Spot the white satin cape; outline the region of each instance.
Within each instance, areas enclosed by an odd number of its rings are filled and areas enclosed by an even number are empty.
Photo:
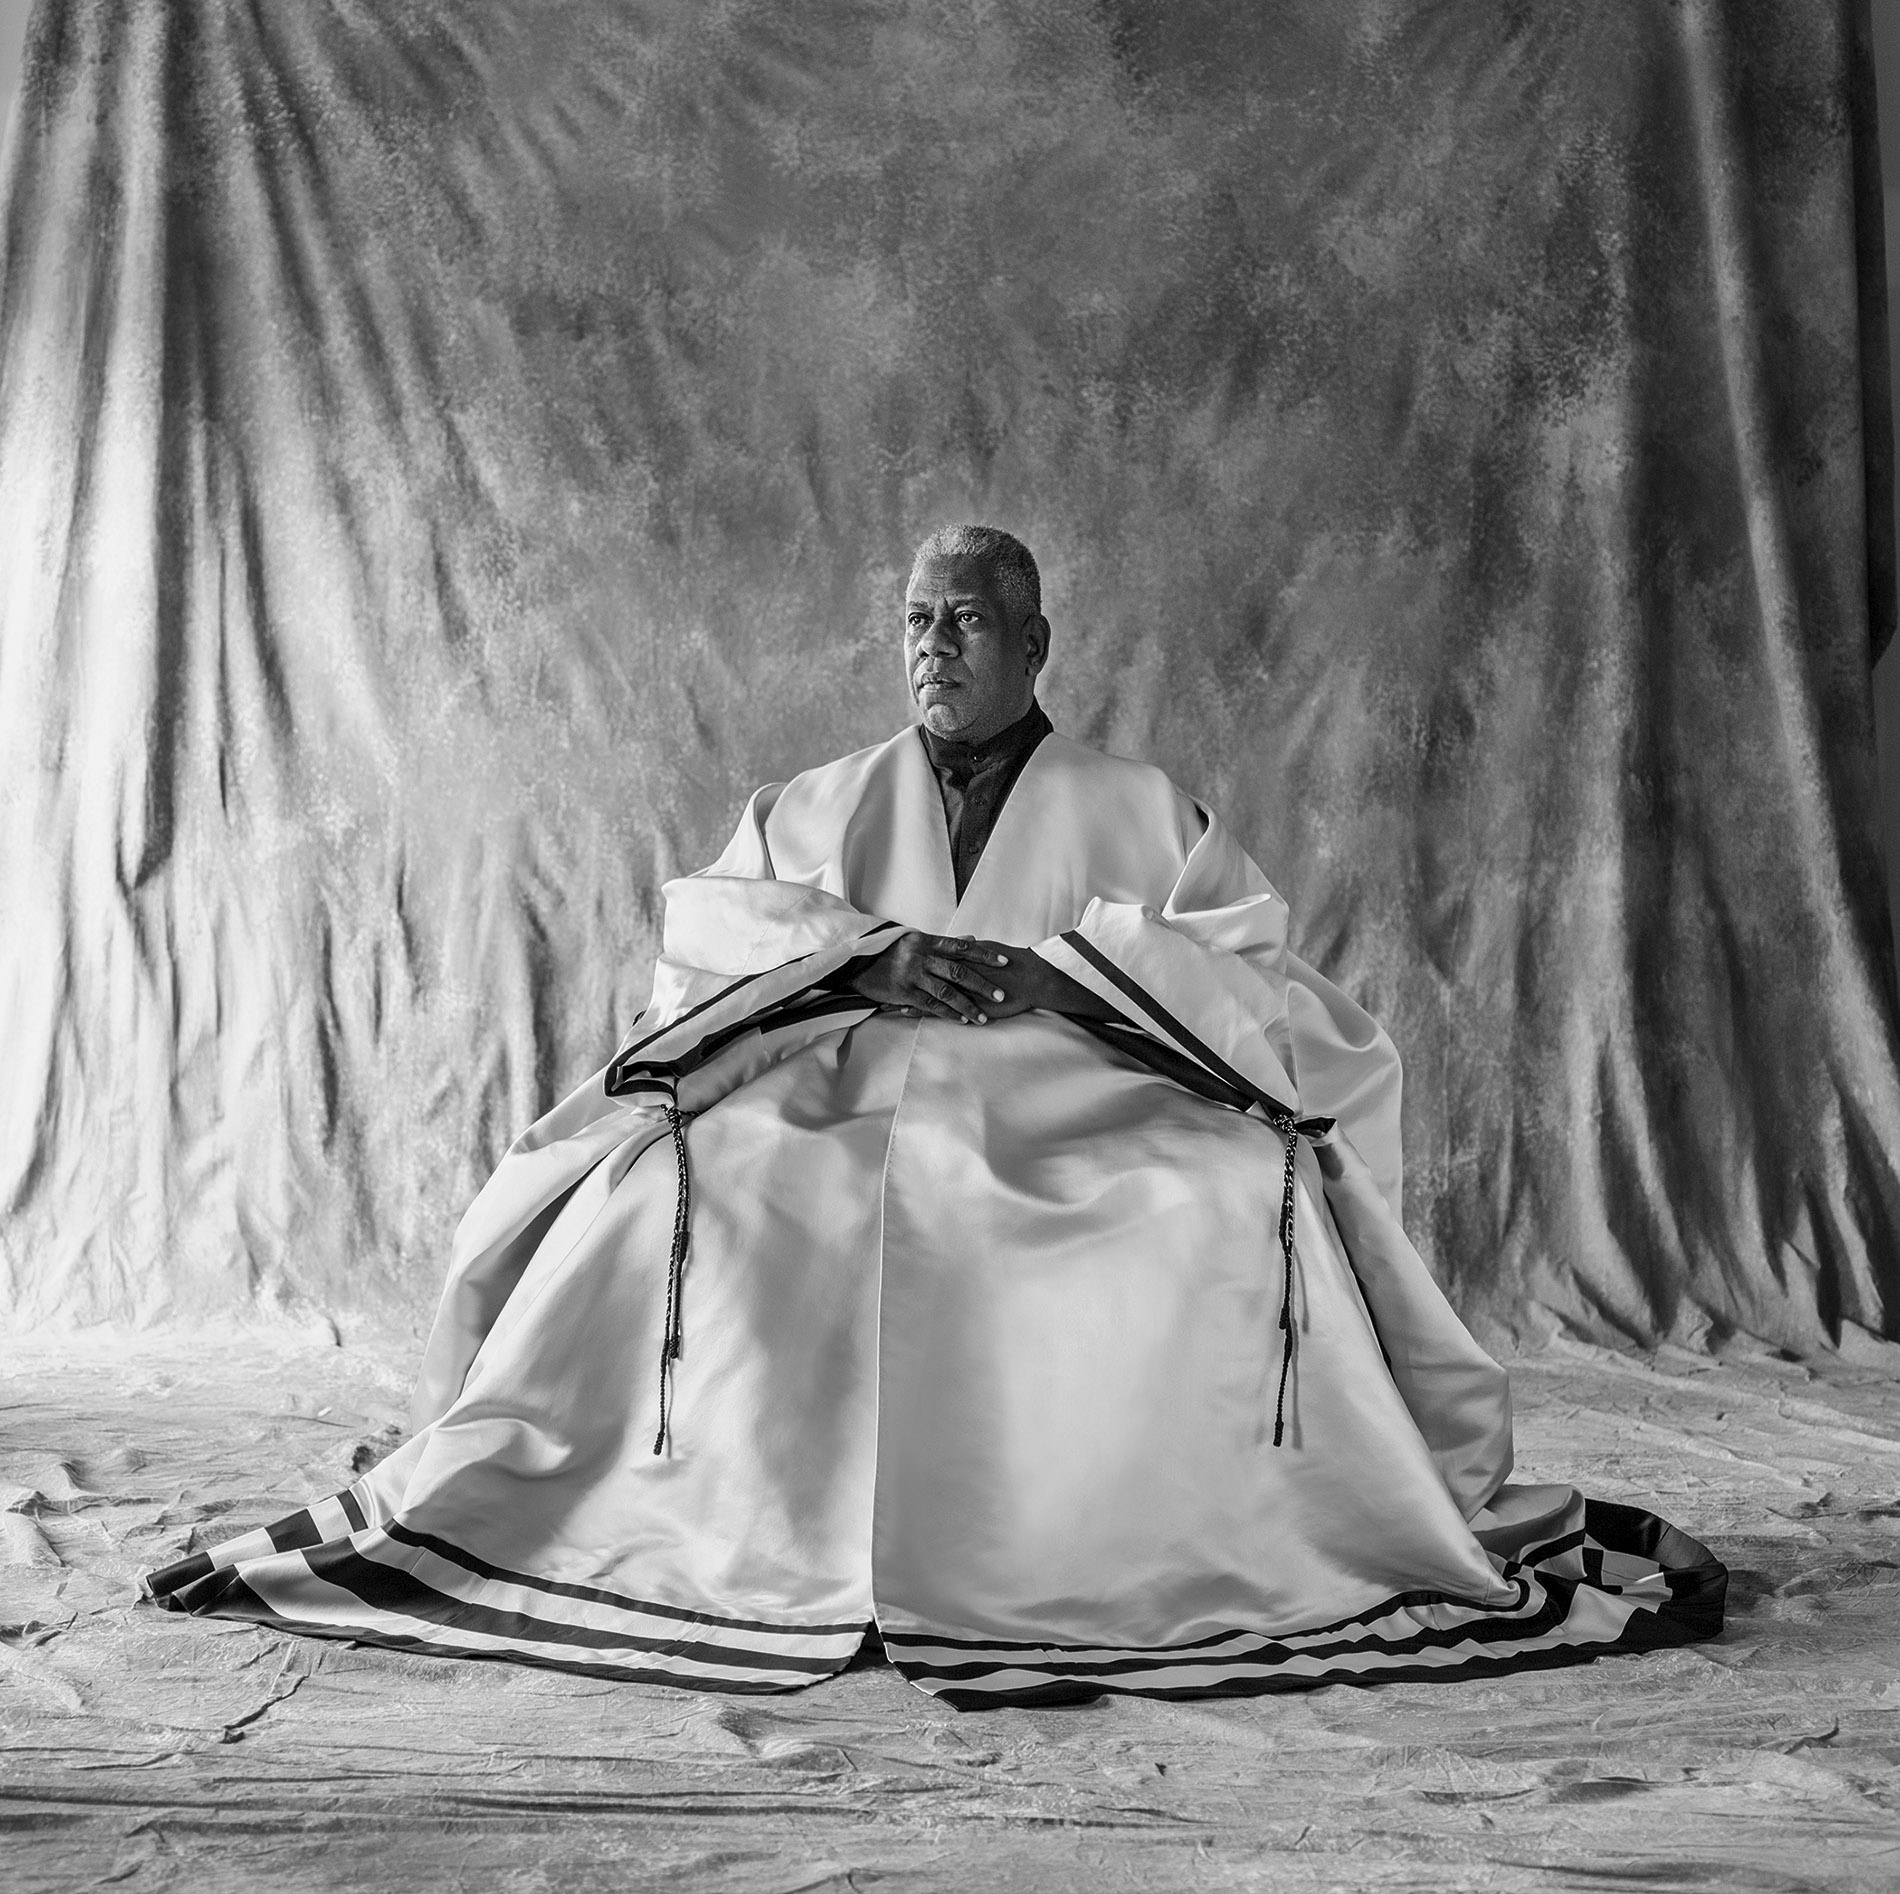
[[[904,1675],[964,1706],[1125,1690],[1189,1695],[1551,1664],[1711,1634],[1721,1623],[1721,1569],[1697,1543],[1645,1513],[1584,1501],[1569,1488],[1513,1488],[1507,1378],[1466,1333],[1400,1229],[1399,1060],[1374,1021],[1286,948],[1288,907],[1219,822],[1155,770],[1049,735],[1026,764],[958,901],[938,787],[914,730],[895,739],[757,794],[718,863],[670,885],[654,998],[622,1054],[517,1140],[462,1222],[405,1445],[343,1494],[151,1578],[160,1602],[335,1635],[724,1690],[786,1689],[842,1666],[873,1620]],[[1118,1009],[1116,1040],[1041,1011],[978,1028],[882,1015],[820,983],[909,927],[1032,948]],[[693,1186],[666,1438],[654,1452],[679,1178],[677,1123]],[[1291,1361],[1277,1446],[1287,1277],[1279,1227],[1288,1140],[1295,1149]]]

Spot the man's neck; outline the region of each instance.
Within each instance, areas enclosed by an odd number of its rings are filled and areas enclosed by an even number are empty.
[[[1012,723],[978,744],[940,738],[923,725],[918,728],[943,800],[956,892],[960,900],[1006,800],[1031,756],[1052,727],[1033,697],[1028,710]]]
[[[947,737],[931,730],[927,723],[919,726],[933,762],[978,765],[994,756],[1004,754],[1023,743],[1038,740],[1048,727],[1047,719],[1033,695],[1027,709],[1008,724],[984,736],[973,738],[962,733]]]

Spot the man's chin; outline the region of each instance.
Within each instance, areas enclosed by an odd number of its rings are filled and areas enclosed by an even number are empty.
[[[970,725],[973,720],[971,713],[963,706],[940,702],[923,707],[920,719],[931,734],[947,740],[959,737]]]

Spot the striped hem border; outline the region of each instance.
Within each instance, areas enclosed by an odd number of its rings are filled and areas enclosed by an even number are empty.
[[[1727,1572],[1706,1548],[1650,1513],[1587,1500],[1583,1525],[1500,1570],[1512,1596],[1495,1603],[1426,1590],[1407,1591],[1322,1626],[1271,1636],[1235,1627],[1178,1645],[1145,1648],[981,1639],[955,1633],[885,1628],[882,1641],[893,1664],[909,1682],[961,1709],[1073,1702],[1109,1693],[1181,1698],[1263,1694],[1350,1682],[1451,1681],[1590,1661],[1600,1656],[1686,1644],[1720,1632]],[[720,1615],[512,1571],[399,1521],[367,1526],[367,1489],[362,1485],[148,1576],[145,1588],[161,1606],[423,1653],[504,1660],[612,1679],[738,1693],[795,1690],[843,1668],[859,1648],[868,1623],[785,1624]]]
[[[784,1690],[802,1687],[845,1666],[861,1644],[869,1619],[844,1623],[774,1623],[682,1607],[509,1570],[444,1539],[392,1521],[382,1525],[352,1524],[367,1517],[360,1485],[268,1526],[147,1575],[144,1586],[155,1602],[172,1611],[246,1619],[292,1630],[438,1654],[505,1659],[601,1676],[718,1690]]]
[[[1271,1637],[1236,1629],[1170,1648],[1131,1648],[1024,1643],[884,1628],[883,1641],[893,1663],[911,1683],[963,1709],[1075,1702],[1108,1693],[1177,1698],[1250,1695],[1345,1684],[1458,1680],[1593,1661],[1601,1656],[1675,1646],[1715,1636],[1721,1629],[1728,1573],[1706,1548],[1657,1517],[1633,1508],[1586,1500],[1583,1528],[1538,1548],[1532,1557],[1502,1568],[1517,1590],[1512,1602],[1496,1606],[1432,1592],[1407,1592],[1328,1626]]]

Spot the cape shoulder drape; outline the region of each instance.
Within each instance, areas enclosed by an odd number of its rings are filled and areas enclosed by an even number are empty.
[[[1586,1502],[1568,1488],[1512,1487],[1508,1384],[1458,1321],[1400,1229],[1399,1061],[1375,1022],[1287,949],[1287,905],[1214,817],[1155,771],[1050,735],[1027,762],[959,901],[938,788],[914,731],[755,795],[720,861],[670,885],[652,1001],[619,1056],[515,1142],[463,1221],[419,1381],[411,1440],[342,1495],[153,1577],[161,1601],[320,1632],[719,1689],[784,1689],[843,1665],[873,1619],[903,1674],[958,1703],[1030,1701],[1107,1689],[1194,1694],[1540,1665],[1713,1634],[1724,1574],[1703,1548],[1647,1514]],[[986,937],[1042,955],[1115,1009],[1108,1024],[1037,1012],[978,1028],[887,1015],[827,981],[909,928]]]

